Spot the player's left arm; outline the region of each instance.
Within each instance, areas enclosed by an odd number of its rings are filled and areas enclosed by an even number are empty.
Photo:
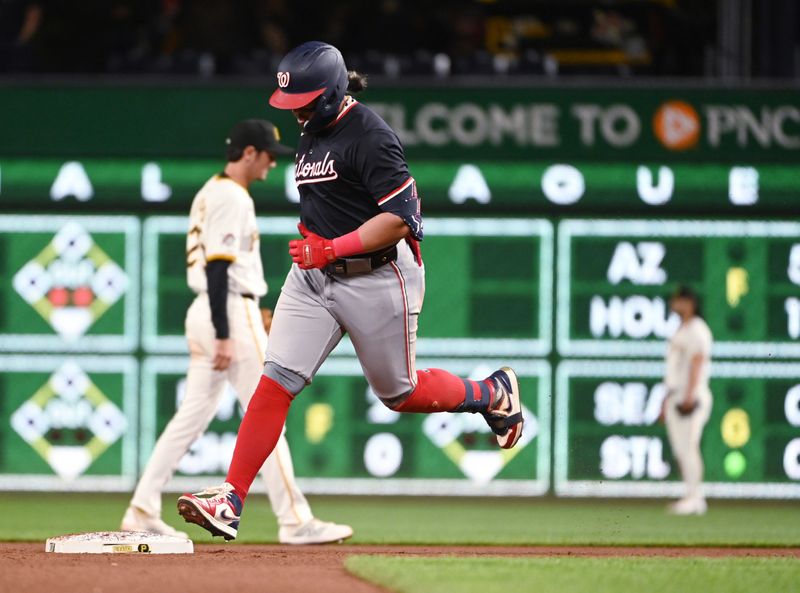
[[[369,252],[394,245],[411,234],[411,230],[407,223],[398,215],[390,212],[383,212],[368,220],[360,226],[357,230],[362,251]]]

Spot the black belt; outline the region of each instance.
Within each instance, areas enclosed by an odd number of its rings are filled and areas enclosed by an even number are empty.
[[[330,276],[336,275],[345,276],[350,276],[364,274],[371,272],[390,262],[396,261],[398,254],[396,245],[390,248],[374,254],[357,257],[340,258],[321,269],[326,274]]]
[[[256,300],[256,296],[250,293],[242,293],[239,295],[246,299],[255,300]]]

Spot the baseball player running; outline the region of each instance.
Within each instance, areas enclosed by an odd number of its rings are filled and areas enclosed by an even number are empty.
[[[257,300],[267,293],[260,254],[260,243],[253,201],[247,189],[252,182],[265,179],[276,163],[276,155],[294,153],[293,149],[279,143],[278,130],[271,123],[261,120],[244,120],[234,126],[227,140],[227,163],[223,172],[207,181],[192,202],[187,240],[187,283],[197,295],[186,315],[186,332],[190,355],[185,398],[158,440],[122,521],[121,529],[187,536],[161,521],[161,492],[190,446],[206,429],[216,412],[227,380],[238,394],[242,407],[246,410],[264,363],[267,338]],[[279,542],[291,544],[325,543],[345,539],[352,535],[351,527],[321,521],[313,517],[310,507],[295,481],[289,449],[281,426],[274,452],[263,460],[256,472],[261,470],[273,510],[279,521]]]
[[[709,418],[712,404],[712,396],[709,385],[712,334],[706,322],[700,317],[697,296],[689,287],[679,287],[670,300],[671,309],[681,317],[681,325],[669,342],[666,358],[665,382],[668,392],[664,405],[664,417],[671,447],[679,466],[686,488],[685,496],[668,507],[668,511],[678,515],[705,514],[707,506],[702,489],[704,467],[700,447],[702,431]]]
[[[464,380],[442,369],[415,370],[415,340],[424,291],[424,269],[418,243],[424,237],[420,201],[397,135],[380,117],[346,93],[364,89],[366,79],[354,72],[349,73],[337,48],[320,42],[308,42],[290,51],[279,64],[278,87],[269,100],[273,107],[291,110],[302,128],[295,164],[295,178],[300,194],[300,239],[288,243],[293,263],[276,305],[264,371],[241,424],[227,480],[221,486],[179,497],[178,510],[186,521],[199,524],[213,534],[235,539],[243,503],[256,473],[277,442],[292,401],[311,380],[325,359],[347,331],[370,386],[386,406],[398,412],[465,412],[482,413],[503,449],[515,446],[523,426],[517,377],[507,366],[481,381]]]

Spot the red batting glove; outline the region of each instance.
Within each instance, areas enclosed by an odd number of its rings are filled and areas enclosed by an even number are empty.
[[[310,231],[302,224],[302,223],[298,223],[298,227],[299,233],[303,236],[303,240],[291,240],[289,243],[289,253],[292,258],[293,262],[298,264],[301,269],[316,269],[323,268],[337,259],[332,240],[326,239]]]

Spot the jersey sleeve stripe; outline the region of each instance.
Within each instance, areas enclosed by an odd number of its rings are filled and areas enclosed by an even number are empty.
[[[232,262],[236,260],[235,256],[227,254],[218,254],[216,255],[211,255],[206,257],[206,261],[209,262],[213,261],[222,260]]]
[[[410,185],[414,183],[414,179],[410,177],[407,181],[406,181],[400,186],[383,197],[379,199],[377,203],[379,206],[384,204],[392,199],[407,189]]]

